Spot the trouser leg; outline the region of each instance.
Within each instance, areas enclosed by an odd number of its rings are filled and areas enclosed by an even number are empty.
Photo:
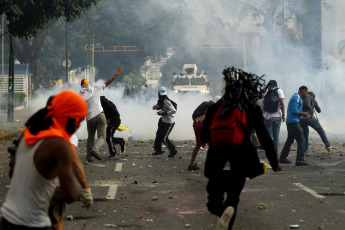
[[[87,121],[87,129],[88,133],[87,144],[87,157],[92,157],[91,152],[94,146],[96,130],[97,126],[93,117],[91,120]]]
[[[208,195],[208,200],[207,205],[208,209],[211,213],[220,217],[224,211],[228,206],[232,206],[235,210],[235,212],[229,224],[229,229],[231,229],[234,223],[236,215],[237,207],[240,199],[239,198],[244,186],[246,178],[240,175],[236,175],[230,171],[224,171],[223,174],[216,177],[209,178],[209,181],[206,188]],[[225,192],[227,196],[224,203],[224,198]]]
[[[326,148],[330,146],[330,144],[325,132],[318,120],[314,116],[309,123],[307,124],[311,127],[317,132],[325,145]]]
[[[276,153],[277,154],[278,154],[279,140],[280,129],[281,123],[281,117],[276,117],[272,118],[272,128],[273,138],[274,146]]]
[[[175,124],[176,123],[165,123],[166,128],[167,126],[166,132],[164,136],[163,142],[167,147],[169,151],[169,153],[175,153],[176,149],[174,144],[170,141],[169,136]]]
[[[290,124],[287,124],[286,123],[287,127],[288,136],[281,153],[280,158],[282,160],[286,159],[288,157],[290,150],[292,143],[293,145],[294,139],[294,138],[291,128],[288,127],[291,127]]]
[[[167,127],[164,127],[164,122],[162,122],[162,118],[160,118],[158,124],[158,128],[156,134],[155,140],[154,143],[154,148],[155,152],[162,152],[162,145],[164,137],[165,131],[166,133],[165,128]]]
[[[95,142],[95,144],[92,150],[98,153],[99,151],[99,150],[106,141],[106,119],[104,113],[101,113],[95,117],[97,120],[97,136],[98,138]]]
[[[300,121],[300,124],[303,130],[304,139],[305,141],[304,143],[305,151],[307,150],[309,146],[308,147],[309,143],[309,130],[308,123],[309,123],[307,119],[304,119]]]
[[[117,152],[115,147],[115,143],[113,143],[113,136],[115,132],[116,128],[113,125],[109,124],[107,125],[106,134],[106,140],[108,147],[110,156],[111,155],[117,154],[115,153]]]
[[[303,132],[303,130],[300,124],[301,123],[296,123],[295,128],[295,134],[294,134],[297,144],[297,156],[296,161],[304,161],[304,148],[305,142]]]

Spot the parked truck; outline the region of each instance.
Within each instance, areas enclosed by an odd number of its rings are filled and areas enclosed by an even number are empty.
[[[197,74],[197,68],[196,64],[185,64],[182,69],[182,73],[178,74],[174,73],[172,86],[172,90],[176,93],[178,94],[192,92],[190,93],[207,94],[209,93],[209,83],[207,80],[207,75],[203,70],[201,73]]]

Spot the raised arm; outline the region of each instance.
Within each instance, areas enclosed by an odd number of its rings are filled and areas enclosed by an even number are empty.
[[[119,67],[116,73],[110,78],[105,82],[106,87],[112,83],[122,72],[122,67]]]

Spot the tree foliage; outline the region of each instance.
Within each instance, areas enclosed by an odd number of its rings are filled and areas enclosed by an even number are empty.
[[[61,17],[66,17],[67,21],[73,21],[89,8],[93,5],[97,4],[100,0],[52,0],[48,1],[42,0],[3,0],[0,4],[0,14],[5,13],[7,17],[8,23],[7,27],[9,32],[16,37],[23,38],[29,38],[37,36],[38,31],[46,29],[49,27],[51,20],[55,20]]]

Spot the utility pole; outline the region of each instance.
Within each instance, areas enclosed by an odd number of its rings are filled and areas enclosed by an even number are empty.
[[[8,122],[12,123],[14,119],[14,113],[13,115],[14,109],[13,101],[14,93],[14,55],[12,43],[12,36],[10,33],[10,49],[9,64],[9,68],[8,87],[8,111],[7,122]]]
[[[2,25],[1,30],[2,46],[2,70],[1,87],[2,87],[0,101],[0,106],[2,105],[2,101],[4,90],[4,79],[5,81],[4,74],[4,32],[5,34],[4,30],[4,26],[5,16],[6,15],[2,14]],[[1,107],[0,109],[1,111]]]
[[[142,52],[147,50],[147,47],[145,46],[140,48],[136,46],[108,46],[96,45],[93,43],[90,45],[85,45],[85,49],[86,51],[90,51],[92,52],[91,63],[91,70],[90,83],[93,83],[94,79],[94,70],[93,72],[94,66],[94,53],[97,52],[138,52]]]

